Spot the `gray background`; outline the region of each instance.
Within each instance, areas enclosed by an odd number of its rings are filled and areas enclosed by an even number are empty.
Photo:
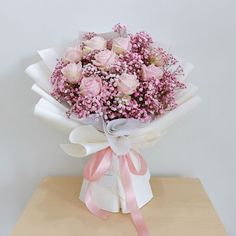
[[[50,1],[36,0],[6,1],[0,0],[0,135],[0,236],[9,235],[10,230],[26,204],[41,178],[48,175],[78,175],[82,173],[82,169],[87,159],[80,160],[69,157],[60,150],[59,144],[67,141],[66,137],[59,131],[32,116],[33,107],[39,98],[30,89],[32,83],[23,72],[26,66],[38,60],[36,50],[49,47],[69,37],[76,38],[78,30],[107,31],[117,22],[125,23],[133,31],[146,29],[157,40],[172,45],[176,54],[195,64],[195,69],[191,75],[191,80],[200,87],[200,93],[203,100],[202,104],[189,114],[171,129],[154,148],[144,152],[151,169],[152,174],[172,176],[191,176],[200,178],[224,224],[230,236],[236,235],[236,200],[236,166],[234,142],[235,138],[236,102],[235,62],[236,48],[236,1],[232,0],[217,1],[177,0],[130,1],[124,0],[115,1],[48,0]]]

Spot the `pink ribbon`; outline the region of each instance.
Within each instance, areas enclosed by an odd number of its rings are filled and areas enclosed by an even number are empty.
[[[125,155],[118,157],[120,166],[122,183],[123,183],[126,199],[128,210],[130,211],[132,220],[137,231],[139,236],[148,236],[150,235],[139,208],[136,200],[133,188],[131,179],[130,172],[135,175],[144,175],[147,171],[147,165],[145,161],[142,156],[138,153],[136,151],[132,150],[136,157],[139,161],[140,165],[140,170],[136,169],[132,161],[131,157],[129,153]],[[106,218],[110,214],[109,212],[99,208],[93,203],[91,195],[91,190],[92,184],[100,179],[112,166],[112,155],[114,154],[111,148],[109,147],[96,153],[89,161],[86,165],[84,169],[84,178],[90,182],[85,196],[85,203],[90,212],[97,216],[101,218]]]
[[[92,200],[91,193],[92,182],[95,182],[99,180],[106,172],[106,171],[110,169],[112,165],[112,151],[110,148],[106,148],[96,153],[89,161],[86,165],[84,169],[84,178],[88,180],[90,182],[86,192],[85,199],[85,203],[88,209],[95,215],[101,218],[107,218],[109,214],[110,213],[106,211],[99,208],[94,204]]]

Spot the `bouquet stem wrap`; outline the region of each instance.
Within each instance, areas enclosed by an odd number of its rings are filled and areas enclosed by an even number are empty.
[[[134,192],[130,175],[130,172],[135,175],[145,175],[147,171],[147,165],[144,159],[139,153],[132,149],[132,151],[138,160],[140,164],[140,168],[141,169],[137,170],[133,163],[129,151],[127,154],[119,156],[115,155],[119,158],[119,162],[121,173],[121,177],[124,188],[127,205],[129,211],[130,211],[133,222],[135,227],[137,231],[139,236],[146,236],[150,235],[139,208],[137,204],[136,198]],[[91,187],[93,183],[97,181],[111,168],[112,164],[112,155],[115,154],[110,147],[108,147],[100,151],[95,154],[86,165],[84,169],[84,178],[88,180],[90,183],[87,189],[85,197],[85,203],[90,212],[97,216],[101,218],[106,218],[109,214],[109,212],[104,210],[97,207],[92,200],[91,193]]]

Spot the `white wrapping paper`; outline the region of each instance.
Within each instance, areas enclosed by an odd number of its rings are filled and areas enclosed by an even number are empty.
[[[50,48],[38,52],[42,60],[39,62],[30,66],[26,69],[26,73],[32,78],[35,84],[32,86],[32,90],[38,94],[41,98],[35,107],[34,114],[39,117],[57,126],[65,131],[69,136],[70,143],[61,145],[62,149],[71,156],[81,158],[97,152],[109,146],[117,153],[123,154],[131,147],[140,149],[149,147],[155,144],[160,136],[165,132],[167,128],[199,103],[200,99],[197,95],[197,87],[190,83],[187,83],[187,88],[176,94],[178,106],[176,109],[165,114],[156,120],[144,126],[132,122],[124,124],[122,120],[117,124],[116,120],[109,124],[105,132],[101,132],[96,129],[94,124],[87,121],[79,120],[74,117],[68,118],[65,113],[69,109],[56,101],[50,94],[52,87],[50,81],[50,76],[55,66],[60,54],[56,49]],[[98,207],[113,212],[117,212],[121,210],[124,213],[128,212],[125,200],[124,189],[120,177],[120,171],[117,157],[113,157],[113,166],[111,170],[97,182],[93,183],[92,194],[92,198]],[[131,174],[132,183],[139,208],[145,205],[153,197],[149,182],[150,178],[149,170],[144,176],[138,176]],[[88,185],[88,181],[84,179],[80,194],[80,198],[83,202]],[[181,79],[186,80],[187,76],[193,67],[190,63],[184,62],[185,77]],[[132,158],[134,165],[138,166],[139,164],[133,156]],[[112,35],[108,33],[104,35],[109,38]],[[117,139],[118,136],[122,136],[122,138]]]

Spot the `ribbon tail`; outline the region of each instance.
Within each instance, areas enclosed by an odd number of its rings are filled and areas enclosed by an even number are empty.
[[[137,231],[139,236],[150,236],[150,234],[147,227],[145,223],[142,215],[137,203],[134,192],[128,166],[127,159],[129,159],[129,156],[123,156],[119,158],[120,162],[120,167],[122,182],[124,186],[125,193],[127,205],[132,217],[133,223]]]
[[[108,211],[98,208],[94,203],[92,199],[91,192],[91,187],[92,183],[90,183],[86,192],[85,197],[85,204],[91,213],[96,216],[103,219],[109,218],[107,217],[111,214]]]
[[[92,199],[92,185],[101,178],[105,174],[107,170],[109,170],[111,166],[112,156],[112,152],[110,148],[106,148],[106,149],[100,151],[95,154],[86,165],[84,169],[84,178],[88,180],[89,181],[89,185],[86,192],[85,197],[85,204],[91,213],[98,217],[103,219],[107,218],[110,214],[108,211],[98,208]]]

